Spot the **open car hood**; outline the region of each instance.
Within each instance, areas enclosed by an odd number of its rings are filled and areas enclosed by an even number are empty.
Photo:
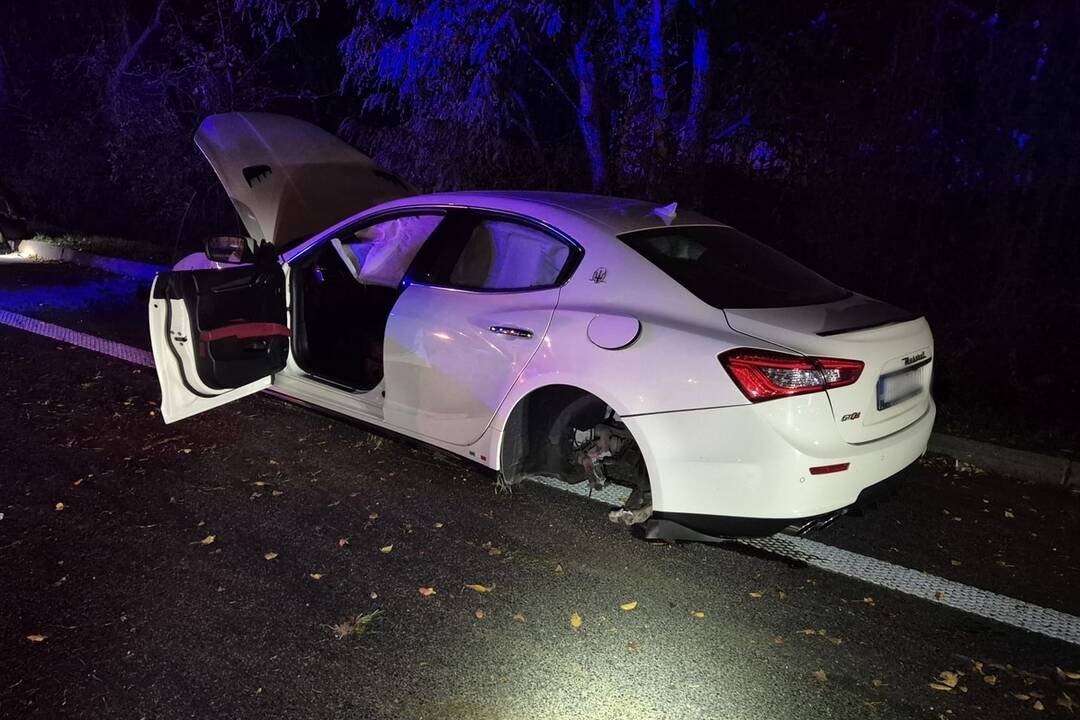
[[[242,112],[208,116],[200,125],[195,136],[196,144],[211,165],[234,205],[251,237],[268,240],[280,247],[309,236],[349,216],[386,201],[416,194],[413,188],[337,137],[309,123],[282,115]]]

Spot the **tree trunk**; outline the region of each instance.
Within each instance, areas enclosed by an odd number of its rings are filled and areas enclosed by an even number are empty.
[[[691,61],[692,74],[689,104],[685,122],[680,138],[679,157],[694,162],[701,149],[704,129],[703,119],[710,99],[710,84],[711,62],[708,30],[703,17],[699,14],[697,26],[694,30]]]
[[[603,191],[607,185],[606,156],[601,129],[596,108],[596,86],[595,67],[591,51],[588,46],[591,34],[585,32],[575,44],[572,61],[572,70],[578,86],[577,120],[586,153],[590,161],[592,190],[597,193]]]
[[[663,0],[652,0],[647,21],[648,35],[647,52],[652,114],[653,155],[661,169],[666,163],[667,150],[668,116],[669,108],[664,56],[665,49],[663,30],[663,19],[664,13]]]

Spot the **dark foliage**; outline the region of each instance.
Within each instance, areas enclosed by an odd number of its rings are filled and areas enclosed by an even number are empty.
[[[1017,424],[1046,429],[1037,443],[1059,451],[1073,436],[1050,428],[1067,424],[1080,384],[1070,366],[1077,347],[1080,128],[1074,84],[1079,62],[1076,4],[1055,2],[924,0],[885,3],[723,0],[609,0],[589,4],[556,0],[306,0],[10,1],[0,6],[0,180],[34,221],[89,232],[118,234],[163,246],[185,243],[230,221],[228,207],[190,141],[196,124],[209,112],[258,108],[300,116],[334,130],[419,186],[434,189],[486,186],[594,190],[694,205],[772,243],[847,286],[928,314],[936,331],[942,361],[938,392],[954,423],[976,420],[983,435]]]

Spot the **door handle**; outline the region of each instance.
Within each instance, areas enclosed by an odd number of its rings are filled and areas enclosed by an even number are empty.
[[[509,326],[493,325],[488,328],[492,332],[498,334],[527,339],[533,337],[533,333],[531,330]]]

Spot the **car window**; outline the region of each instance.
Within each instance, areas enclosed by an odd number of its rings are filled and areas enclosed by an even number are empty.
[[[852,294],[792,259],[762,243],[730,227],[718,226],[677,226],[624,233],[619,238],[703,301],[717,308],[750,308],[783,307],[826,303],[844,299]]]
[[[494,290],[513,290],[546,287],[556,284],[570,256],[570,247],[564,242],[539,229],[515,222],[479,217],[468,230],[468,237],[445,279],[445,284],[460,288]]]
[[[397,287],[420,248],[443,219],[442,214],[426,214],[401,216],[349,231],[329,241],[355,278],[365,284],[389,287]]]

